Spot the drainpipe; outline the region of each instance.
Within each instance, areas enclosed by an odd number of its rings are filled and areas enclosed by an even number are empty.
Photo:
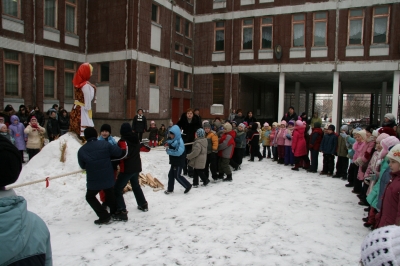
[[[334,71],[337,71],[338,57],[338,45],[339,27],[339,2],[342,0],[336,0],[336,23],[335,40],[335,60]]]
[[[191,86],[191,97],[193,100],[194,96],[194,54],[195,49],[194,44],[194,37],[196,26],[195,22],[196,8],[196,0],[194,2],[193,23],[193,27],[192,38],[192,76],[191,81],[192,79]]]
[[[88,46],[88,8],[89,10],[88,5],[88,0],[86,0],[86,19],[85,36],[85,62],[87,62]]]
[[[127,0],[126,3],[126,21],[125,40],[125,46],[126,52],[124,68],[124,98],[123,102],[124,110],[124,120],[126,120],[127,106],[127,69],[128,51],[128,31],[129,5],[129,0]]]
[[[35,106],[37,105],[37,101],[36,96],[37,98],[36,83],[36,60],[35,56],[36,50],[36,6],[35,8],[36,2],[37,1],[33,0],[33,14],[34,12],[33,19],[33,47],[34,45],[33,54],[33,70],[32,91],[33,105]]]
[[[169,74],[170,72],[169,79],[169,84],[171,84],[172,66],[172,58],[173,40],[173,18],[173,11],[174,3],[175,2],[171,1],[171,7],[170,26],[170,44],[169,63]],[[170,116],[172,119],[172,106],[171,91],[171,87],[169,87],[169,106]],[[173,86],[174,88],[174,85]]]
[[[138,104],[138,80],[139,58],[139,32],[140,26],[139,28],[140,22],[140,3],[141,1],[139,0],[138,3],[138,11],[137,30],[137,46],[136,51],[137,55],[136,64],[136,79],[135,92],[136,108],[137,110]]]
[[[229,116],[232,109],[232,95],[233,87],[232,89],[233,83],[233,45],[234,19],[234,6],[235,0],[233,0],[232,3],[231,22],[232,20],[231,33],[231,64],[230,83],[230,94],[229,105],[228,116]],[[237,100],[239,96],[239,93],[237,93]]]

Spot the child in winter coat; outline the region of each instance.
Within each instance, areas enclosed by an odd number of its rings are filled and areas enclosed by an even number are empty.
[[[323,137],[320,148],[320,150],[323,154],[323,170],[319,173],[322,175],[326,175],[331,176],[333,175],[334,167],[334,157],[336,153],[337,147],[337,137],[334,132],[335,130],[335,126],[331,124],[332,125],[329,125],[326,133]]]
[[[257,129],[258,128],[258,124],[256,123],[252,123],[251,129],[248,133],[249,138],[248,140],[250,147],[250,156],[251,156],[249,161],[254,162],[254,158],[256,155],[259,159],[260,162],[263,158],[260,152],[259,141],[259,137],[260,137],[259,133]]]
[[[289,165],[289,164],[293,166],[294,164],[294,155],[292,151],[292,137],[294,126],[294,120],[290,120],[288,123],[288,127],[286,128],[285,135],[285,153],[284,164],[285,166]]]
[[[319,122],[314,122],[314,127],[310,136],[309,147],[311,154],[311,165],[307,172],[316,173],[317,173],[318,167],[318,158],[320,147],[324,134],[321,128],[321,123]]]
[[[354,181],[357,177],[358,170],[358,166],[354,163],[353,159],[355,152],[352,146],[356,143],[355,136],[356,133],[362,130],[361,128],[356,128],[354,129],[353,129],[350,135],[346,136],[345,141],[346,139],[346,146],[348,150],[348,157],[350,160],[350,164],[347,172],[347,176],[348,184],[344,185],[347,187],[354,187]]]
[[[208,180],[209,176],[209,172],[211,171],[211,174],[214,181],[216,181],[219,179],[218,174],[218,159],[217,155],[218,151],[218,138],[214,131],[211,130],[211,125],[208,123],[204,123],[203,126],[208,143],[207,148],[207,158],[205,168],[205,175]]]
[[[159,130],[158,131],[158,144],[159,146],[164,144],[166,138],[165,135],[166,137],[166,132],[167,132],[164,124],[161,124],[161,126]]]
[[[306,128],[306,124],[300,120],[295,121],[295,126],[293,131],[292,140],[291,152],[292,154],[293,152],[295,165],[291,170],[298,171],[300,166],[300,163],[302,160],[303,164],[303,168],[307,170],[310,166],[310,161],[307,155],[308,151],[304,133]]]
[[[43,145],[42,140],[44,137],[45,129],[39,125],[39,124],[35,116],[31,116],[29,123],[25,129],[24,132],[27,136],[27,144],[26,146],[28,149],[29,160],[31,160],[35,155],[39,153],[42,146]]]
[[[272,125],[272,127],[270,135],[270,145],[272,148],[272,157],[273,161],[278,161],[278,155],[277,146],[276,137],[277,133],[279,130],[278,123],[276,122],[275,121]]]
[[[11,124],[10,124],[9,128],[11,137],[14,138],[15,142],[14,144],[20,152],[21,154],[22,162],[25,163],[24,156],[24,151],[26,148],[27,135],[24,132],[25,126],[21,123],[20,123],[19,119],[16,115],[12,115],[10,119]]]
[[[278,151],[278,164],[284,164],[285,152],[285,147],[286,131],[286,121],[282,119],[281,124],[279,131],[276,136],[275,135]]]
[[[246,138],[246,134],[244,131],[245,126],[242,122],[237,128],[235,131],[236,132],[234,153],[232,159],[230,160],[230,164],[234,169],[234,171],[241,169],[240,166],[242,163],[244,152],[245,154],[246,141],[245,136]]]
[[[236,135],[235,131],[232,131],[232,127],[230,123],[225,123],[224,126],[224,132],[222,136],[219,140],[218,150],[219,162],[219,178],[224,180],[223,181],[226,182],[231,182],[232,180],[232,174],[231,170],[229,166],[230,159],[231,159],[234,151],[235,145],[235,139]],[[223,179],[224,173],[228,176],[224,179]]]
[[[15,141],[14,139],[13,139],[9,133],[9,131],[6,124],[4,124],[0,123],[0,135],[4,137],[9,140],[13,145]]]
[[[338,138],[337,160],[336,167],[336,174],[332,177],[335,178],[342,178],[343,180],[347,180],[347,171],[349,164],[349,160],[347,156],[348,154],[348,149],[346,145],[346,139],[348,132],[348,127],[347,125],[343,125],[340,129],[340,135]]]
[[[155,147],[157,146],[158,134],[158,129],[154,121],[151,121],[149,129],[147,130],[149,133],[149,138],[148,136],[149,142],[149,146],[152,147],[152,146]]]
[[[399,198],[400,190],[400,144],[396,144],[390,151],[387,156],[390,161],[389,165],[391,172],[391,179],[386,187],[383,195],[382,204],[380,211],[377,216],[377,228],[378,228],[390,225],[400,225],[400,202]]]
[[[192,151],[186,157],[189,161],[188,165],[193,167],[194,171],[193,176],[193,188],[197,188],[199,184],[199,177],[203,182],[203,186],[207,186],[210,181],[205,175],[204,171],[206,163],[207,157],[207,150],[208,142],[205,136],[205,131],[200,127],[195,134],[195,139],[194,143],[192,147]]]
[[[263,158],[271,158],[270,140],[271,128],[268,123],[264,123],[264,125],[261,136],[261,140],[263,148]],[[266,150],[268,150],[268,157],[266,157]]]
[[[171,165],[170,170],[168,174],[168,189],[163,192],[167,195],[173,193],[175,180],[176,179],[185,189],[184,193],[186,194],[191,190],[192,186],[186,179],[186,178],[181,175],[183,167],[187,166],[186,165],[186,156],[184,143],[181,134],[180,128],[176,125],[171,127],[169,133],[169,137],[165,144],[167,148],[166,151],[169,156],[169,162]]]

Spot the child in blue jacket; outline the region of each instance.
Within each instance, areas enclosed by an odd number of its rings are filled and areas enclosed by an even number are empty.
[[[335,134],[335,126],[331,124],[328,128],[326,133],[323,137],[320,148],[320,152],[324,153],[323,154],[323,170],[319,173],[322,175],[326,175],[331,176],[333,175],[334,167],[334,161],[335,155],[337,151],[337,144],[338,140],[336,135]]]

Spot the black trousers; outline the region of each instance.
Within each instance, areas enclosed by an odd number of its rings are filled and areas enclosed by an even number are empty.
[[[194,169],[193,176],[193,185],[199,185],[199,176],[200,178],[203,182],[204,183],[208,178],[205,177],[204,169]]]
[[[347,157],[339,156],[338,157],[336,165],[336,174],[341,177],[347,178],[347,172],[349,165],[349,159]]]
[[[234,153],[231,159],[229,164],[234,168],[236,168],[240,165],[241,165],[243,160],[243,156],[245,152],[245,148],[235,148],[234,151]]]
[[[185,162],[185,166],[183,168],[183,174],[186,175],[186,174],[190,177],[194,176],[193,175],[194,170],[193,167],[189,166],[188,165],[188,161],[186,158]],[[186,145],[185,148],[186,154],[187,154],[191,153],[192,149],[192,145]]]
[[[257,145],[251,145],[250,148],[251,160],[254,160],[254,157],[258,157],[260,160],[262,157],[262,156],[260,152],[260,148],[259,144],[255,144]]]
[[[263,157],[266,157],[266,151],[268,151],[268,158],[271,158],[271,147],[269,146],[263,146],[263,154],[262,152]]]
[[[357,179],[358,170],[358,166],[353,163],[351,163],[348,169],[348,170],[347,174],[348,173],[347,177],[349,184],[354,184],[356,179]]]
[[[331,154],[323,154],[323,172],[324,172],[328,173],[333,174],[334,168],[334,158],[335,156]]]
[[[116,211],[116,200],[114,192],[114,187],[112,187],[107,189],[103,189],[104,192],[106,197],[106,205],[110,207],[110,213],[102,207],[96,196],[100,191],[101,190],[91,190],[87,189],[86,198],[86,200],[95,212],[97,216],[101,219],[105,219],[111,216],[110,215],[110,214],[114,214]]]
[[[214,180],[218,179],[218,158],[217,153],[214,152],[210,152],[212,153],[207,154],[207,158],[206,165],[204,170],[205,176],[208,180],[209,177],[209,171],[211,171],[211,175]]]
[[[28,150],[29,160],[30,160],[37,154],[40,152],[40,149],[30,149]]]
[[[312,149],[310,150],[311,154],[311,163],[310,170],[313,171],[317,171],[318,169],[318,161],[319,151],[317,150]]]

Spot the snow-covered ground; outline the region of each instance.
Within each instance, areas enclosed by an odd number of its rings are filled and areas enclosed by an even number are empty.
[[[27,198],[28,209],[42,217],[50,229],[54,265],[247,265],[358,265],[361,243],[370,230],[363,228],[361,218],[366,215],[356,196],[343,186],[346,182],[329,177],[306,173],[305,170],[293,171],[287,166],[278,165],[267,159],[249,163],[245,157],[241,170],[233,173],[233,183],[211,183],[206,187],[193,188],[188,194],[183,194],[184,189],[176,181],[174,194],[166,195],[161,191],[155,193],[149,186],[143,189],[150,209],[145,214],[137,209],[133,192],[125,194],[129,218],[128,222],[115,222],[97,227],[93,222],[97,217],[85,200],[86,182],[84,174],[75,174],[50,181],[50,186],[45,189],[45,182],[16,189],[16,193]],[[67,134],[46,146],[40,153],[24,166],[17,184],[79,170],[76,155],[80,145],[73,137]],[[166,185],[169,167],[167,154],[162,149],[141,154],[144,173],[151,173]],[[67,159],[65,163],[59,162],[61,142],[67,142]]]

